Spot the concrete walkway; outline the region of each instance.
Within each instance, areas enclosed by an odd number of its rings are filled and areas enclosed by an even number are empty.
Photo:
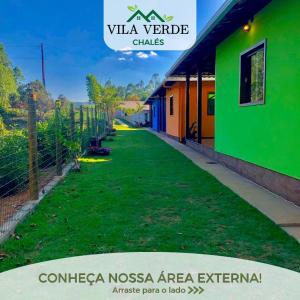
[[[211,164],[211,159],[210,159],[185,145],[182,144],[162,134],[149,130],[151,132],[183,154],[199,167],[212,175],[242,198],[260,211],[278,225],[289,234],[292,236],[300,243],[300,208],[292,203],[243,177],[220,164]]]

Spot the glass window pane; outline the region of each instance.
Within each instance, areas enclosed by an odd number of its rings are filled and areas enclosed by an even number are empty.
[[[208,105],[207,114],[210,115],[215,115],[215,93],[209,93],[208,96]]]
[[[265,42],[255,48],[248,51],[241,56],[241,67],[240,90],[240,104],[257,103],[264,103],[265,69]]]
[[[263,101],[264,85],[264,51],[265,50],[261,49],[251,56],[251,102],[254,102]]]

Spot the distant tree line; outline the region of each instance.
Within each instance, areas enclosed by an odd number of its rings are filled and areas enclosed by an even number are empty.
[[[155,73],[151,77],[148,83],[147,84],[142,80],[139,82],[135,84],[134,83],[130,83],[126,86],[115,86],[116,90],[117,88],[118,96],[121,98],[125,101],[145,101],[147,98],[160,84],[161,83],[159,74]],[[104,86],[113,86],[113,84],[111,81],[107,81]]]
[[[34,90],[37,96],[37,111],[39,120],[43,121],[52,116],[54,109],[54,101],[50,94],[39,80],[30,82],[26,82],[21,69],[17,66],[13,65],[5,51],[4,46],[0,44],[0,131],[6,129],[12,129],[16,124],[11,122],[14,117],[20,118],[17,125],[22,128],[25,124],[27,102],[28,98],[28,90]],[[122,101],[145,101],[148,96],[159,86],[160,82],[159,74],[153,74],[147,84],[142,80],[136,84],[130,83],[125,86],[121,85],[114,85],[110,80],[103,84],[97,81],[95,75],[87,75],[87,85],[89,101],[96,104],[101,102],[106,104],[106,107],[112,110],[116,107],[116,103]],[[67,107],[70,101],[63,95],[61,95],[57,98],[61,101],[63,107]],[[23,126],[21,120],[23,115],[24,121]]]
[[[54,110],[54,101],[50,94],[39,80],[37,80],[25,83],[25,79],[21,70],[19,67],[13,65],[5,51],[4,46],[0,44],[0,131],[6,129],[12,129],[16,124],[11,121],[15,118],[19,119],[18,125],[22,125],[22,116],[25,124],[27,103],[28,99],[28,91],[30,90],[34,91],[37,96],[37,112],[39,120],[43,121],[52,115]],[[61,102],[64,109],[70,101],[65,96],[61,95],[58,98]]]
[[[137,84],[133,84],[131,83],[126,86],[115,86],[110,80],[103,84],[97,80],[96,76],[92,74],[88,74],[86,77],[86,83],[89,100],[90,104],[101,105],[103,109],[105,109],[109,118],[111,124],[114,113],[116,109],[120,109],[120,103],[126,101],[140,101],[141,103],[136,110],[125,112],[129,114],[141,111],[143,108],[142,101],[145,101],[150,94],[158,87],[160,83],[160,79],[158,74],[153,74],[147,86],[142,80]]]

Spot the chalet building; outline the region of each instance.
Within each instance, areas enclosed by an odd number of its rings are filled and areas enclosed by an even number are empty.
[[[166,108],[163,112],[165,117],[165,130],[162,130],[169,136],[176,139],[181,142],[185,142],[186,118],[185,96],[186,86],[186,79],[183,77],[174,77],[167,78],[159,88],[155,91],[152,94],[149,98],[147,103],[152,103],[159,98],[161,100]],[[215,102],[215,82],[214,77],[207,77],[202,79],[202,121],[203,125],[201,129],[202,133],[201,135],[203,142],[208,146],[212,146],[214,143],[214,124]],[[190,89],[190,99],[189,122],[188,130],[190,139],[196,142],[198,141],[198,122],[197,85],[197,78],[191,78]]]
[[[150,105],[150,126],[154,131],[166,133],[166,94],[165,90],[163,86],[160,86],[152,95],[154,96],[149,97],[145,103],[146,104]]]
[[[167,121],[166,126],[167,133],[180,138],[182,142],[266,188],[299,205],[300,205],[300,137],[300,94],[298,89],[300,85],[300,41],[299,37],[300,13],[300,0],[227,0],[200,34],[194,46],[183,54],[170,70],[166,77],[185,77],[184,81],[172,84],[173,88],[177,87],[177,92],[167,88],[165,94]],[[207,145],[205,127],[206,122],[202,116],[206,108],[198,104],[206,103],[203,85],[204,78],[208,77],[215,77],[215,98],[214,119],[214,143]],[[184,126],[177,126],[179,121],[171,122],[171,114],[181,115]],[[196,120],[197,135],[189,129]],[[184,99],[180,105],[176,100],[182,97]]]

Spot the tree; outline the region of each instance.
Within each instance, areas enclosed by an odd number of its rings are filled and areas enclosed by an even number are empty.
[[[21,86],[25,78],[20,68],[18,67],[14,67],[13,70],[14,77],[17,85],[18,87]]]
[[[12,66],[10,61],[6,53],[3,45],[1,43],[0,45],[0,64],[1,64],[9,68],[13,67]]]
[[[19,90],[20,94],[20,100],[24,107],[25,106],[28,100],[29,94],[28,96],[28,91],[32,91],[36,94],[37,100],[37,109],[38,115],[40,119],[45,119],[46,114],[54,109],[54,103],[51,97],[51,96],[40,81],[36,80],[20,86]]]
[[[119,95],[122,98],[126,101],[137,100],[141,101],[145,101],[150,94],[160,85],[160,79],[159,74],[155,73],[157,74],[153,74],[148,84],[146,86],[145,84],[143,80],[142,80],[136,84],[130,83],[125,87],[118,87]]]
[[[57,99],[57,100],[61,101],[60,102],[61,111],[64,113],[67,113],[69,109],[71,102],[67,97],[62,94],[60,94]]]
[[[113,81],[109,80],[105,83],[105,87],[109,87],[113,86],[112,82]]]
[[[5,125],[2,117],[0,114],[0,134],[2,134],[5,130]]]
[[[102,86],[98,81],[95,75],[89,74],[86,78],[87,90],[89,98],[90,103],[97,105],[101,104],[102,108],[105,112],[107,116],[107,119],[109,127],[112,128],[112,120],[114,112],[119,102],[123,99],[119,95],[120,89],[116,88],[110,81],[106,82],[105,86]]]
[[[123,98],[124,100],[126,96],[126,87],[120,86],[117,87],[119,97]]]
[[[96,75],[89,74],[86,78],[87,91],[89,99],[90,102],[93,103],[97,104],[100,103],[101,97],[101,86],[97,80],[98,79],[94,76]]]
[[[109,87],[105,87],[102,91],[101,98],[102,101],[101,101],[105,106],[106,111],[108,118],[109,127],[112,128],[113,124],[112,126],[113,116],[115,111],[122,99],[119,97],[117,88],[116,88],[113,86],[107,86]]]
[[[0,108],[7,109],[10,107],[10,100],[12,96],[15,100],[18,96],[17,83],[15,78],[14,76],[14,72],[11,64],[5,51],[3,46],[1,44],[0,46]]]
[[[138,85],[138,86],[140,89],[144,89],[145,85],[144,81],[142,80],[141,80]]]
[[[5,65],[0,63],[0,107],[6,109],[10,107],[10,97],[15,96],[15,98],[18,94],[17,85],[14,76],[13,72],[10,68]]]

